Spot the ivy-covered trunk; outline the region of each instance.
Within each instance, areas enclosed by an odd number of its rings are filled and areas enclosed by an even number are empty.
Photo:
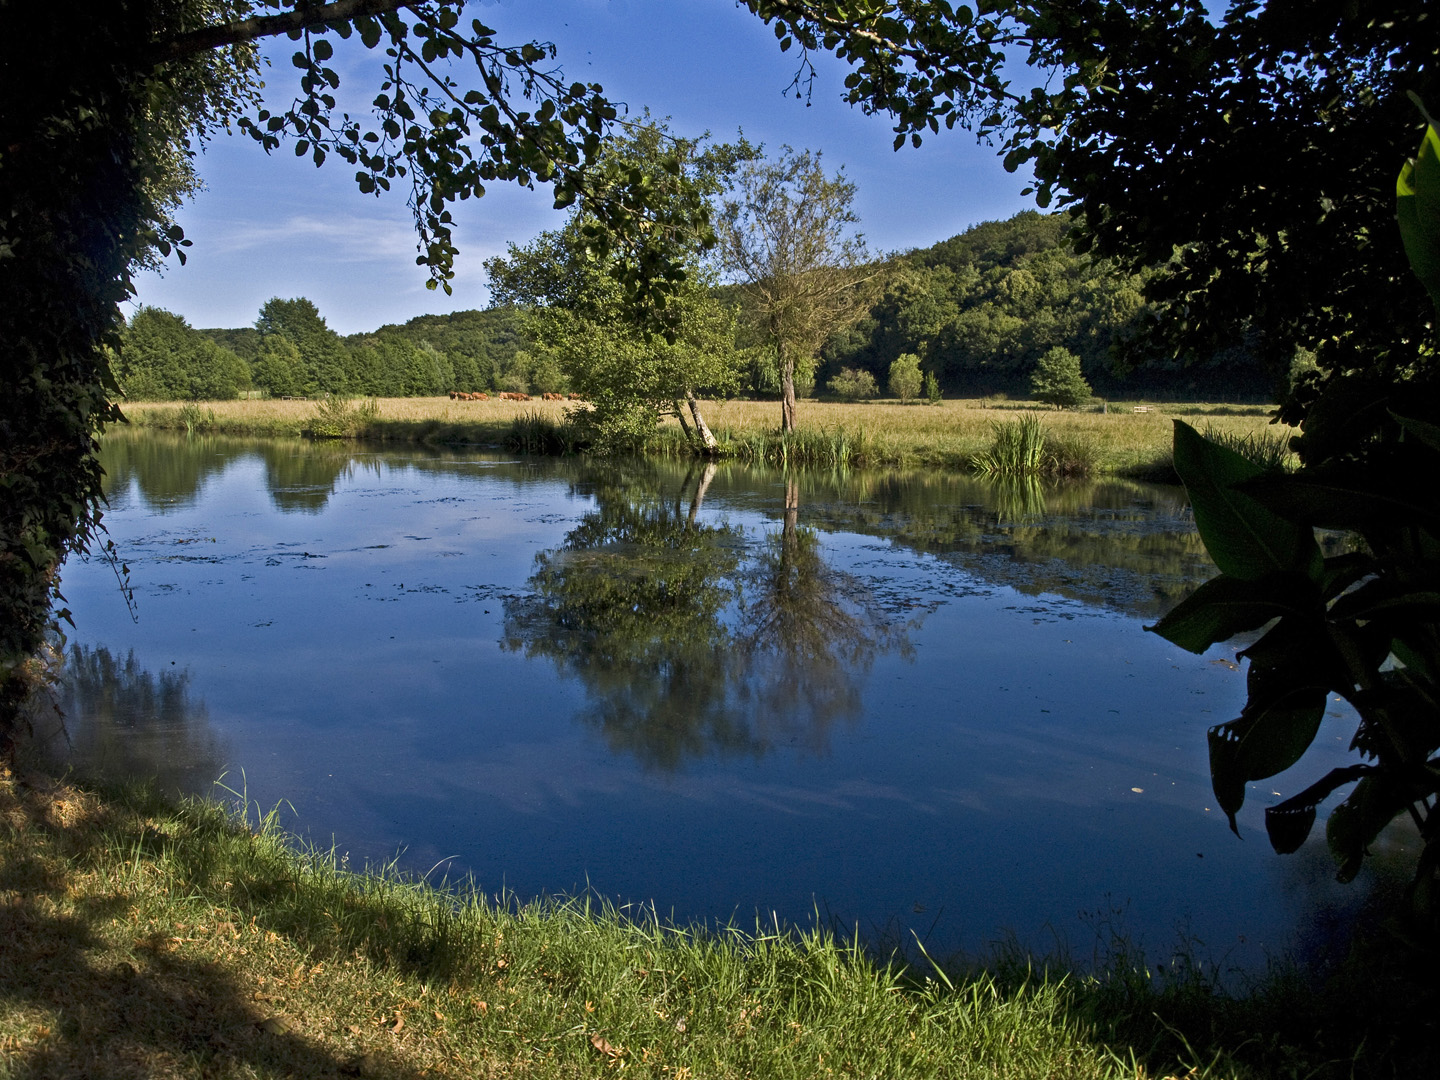
[[[41,648],[52,621],[69,618],[65,609],[50,610],[62,560],[95,537],[103,503],[97,437],[106,423],[120,418],[105,351],[123,323],[118,304],[128,296],[128,269],[147,245],[153,208],[145,191],[143,133],[149,100],[144,81],[124,78],[114,52],[142,44],[110,40],[105,28],[87,35],[81,19],[74,28],[55,26],[65,39],[49,42],[14,33],[0,48],[7,106],[0,114],[0,351],[0,635],[0,755],[9,754],[18,731],[20,706],[28,690],[24,672],[28,660]]]

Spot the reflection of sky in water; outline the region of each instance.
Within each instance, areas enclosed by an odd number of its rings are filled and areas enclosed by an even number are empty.
[[[1263,837],[1262,810],[1340,760],[1352,729],[1340,718],[1321,731],[1328,749],[1253,791],[1241,818],[1243,841],[1230,836],[1209,792],[1204,730],[1237,714],[1245,683],[1222,649],[1196,658],[1141,630],[1140,620],[1051,594],[1033,596],[981,575],[987,566],[888,542],[877,530],[819,532],[824,563],[867,587],[876,603],[907,625],[908,649],[880,649],[861,678],[863,710],[817,739],[756,717],[758,729],[787,735],[758,753],[688,756],[673,770],[644,766],[581,719],[593,706],[580,679],[560,677],[553,661],[504,647],[504,606],[528,596],[537,553],[556,549],[596,503],[569,465],[431,459],[420,453],[369,455],[333,470],[323,498],[298,512],[271,497],[276,465],[232,451],[190,499],[172,498],[158,517],[131,484],[116,491],[106,522],[132,572],[140,623],[132,625],[107,567],[97,561],[67,567],[64,587],[79,626],[72,639],[134,656],[149,671],[188,670],[190,696],[208,712],[208,753],[226,753],[227,783],[267,807],[287,799],[297,814],[290,827],[356,855],[383,859],[404,847],[404,864],[421,872],[448,858],[452,876],[472,871],[483,888],[530,894],[591,886],[689,918],[753,919],[757,910],[804,922],[815,909],[870,932],[930,931],[936,947],[982,947],[1007,927],[1042,949],[1062,934],[1084,955],[1091,945],[1081,913],[1126,906],[1125,926],[1162,950],[1183,925],[1212,952],[1257,961],[1257,946],[1278,948],[1306,909],[1360,899],[1326,880],[1325,859],[1279,859]],[[749,488],[732,472],[710,489],[696,522],[738,527],[751,554],[779,532],[785,492],[772,478]],[[695,484],[681,470],[656,480],[665,497],[687,507]],[[831,512],[812,522],[802,493],[799,523],[835,528]]]

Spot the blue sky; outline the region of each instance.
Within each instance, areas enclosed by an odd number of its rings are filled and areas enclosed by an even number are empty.
[[[508,44],[533,39],[554,41],[566,77],[602,83],[611,99],[670,118],[677,133],[733,138],[738,127],[753,142],[821,150],[828,169],[843,168],[858,187],[856,207],[871,249],[890,251],[927,246],[979,222],[1007,217],[1034,203],[1020,194],[1027,177],[1003,171],[997,152],[958,130],[933,136],[919,149],[891,150],[893,134],[886,117],[864,115],[840,101],[845,67],[821,56],[810,106],[782,93],[795,72],[795,54],[782,54],[771,30],[728,0],[473,0],[468,6]],[[527,191],[496,184],[484,198],[457,208],[459,258],[453,296],[426,290],[404,196],[377,199],[355,191],[351,170],[335,158],[319,170],[286,148],[268,158],[246,138],[230,137],[215,141],[197,163],[207,189],[179,214],[192,243],[187,264],[139,276],[136,301],[176,311],[198,327],[250,326],[268,298],[307,296],[338,332],[353,333],[419,315],[486,306],[483,260],[560,223],[547,188]],[[372,96],[378,82],[376,60],[355,41],[337,44],[336,63],[344,88]],[[267,75],[276,103],[293,94],[292,44],[284,39],[270,52],[276,62]]]

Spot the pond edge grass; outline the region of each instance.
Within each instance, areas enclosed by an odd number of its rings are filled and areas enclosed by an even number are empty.
[[[111,1075],[283,1075],[298,1068],[360,1075],[601,1076],[623,1067],[636,1075],[676,1078],[763,1076],[1207,1077],[1384,1075],[1431,1063],[1434,1041],[1409,1046],[1382,1021],[1396,1011],[1383,1000],[1357,1011],[1352,994],[1318,996],[1296,974],[1278,971],[1237,998],[1224,992],[1195,964],[1152,971],[1117,938],[1098,973],[1082,975],[1009,947],[985,964],[935,963],[921,951],[879,958],[853,938],[777,925],[676,927],[642,909],[621,910],[595,896],[520,901],[486,896],[463,883],[417,880],[390,864],[354,872],[343,852],[306,847],[253,805],[165,799],[144,788],[89,788],[43,781],[22,786],[0,769],[0,965],[6,991],[0,1001],[0,1075],[68,1075],[97,1052],[136,1067]],[[189,995],[185,1009],[172,1008],[177,985]],[[1402,1011],[1430,1010],[1434,994]]]
[[[131,426],[142,428],[259,437],[334,437],[375,444],[414,444],[453,447],[476,446],[534,455],[560,456],[584,452],[588,446],[582,429],[565,416],[565,406],[534,402],[519,407],[500,402],[456,406],[443,399],[394,399],[383,402],[340,403],[341,423],[325,413],[338,407],[328,402],[138,403],[126,407]],[[952,472],[974,472],[986,453],[992,421],[1019,411],[1035,416],[1033,406],[956,401],[936,408],[810,403],[798,431],[782,434],[769,423],[768,403],[739,402],[715,403],[711,426],[719,443],[712,457],[756,465],[807,468],[933,469]],[[1170,459],[1170,415],[1199,415],[1216,424],[1241,425],[1234,437],[1244,439],[1264,415],[1259,409],[1191,404],[1129,410],[1119,408],[1108,414],[1050,412],[1040,423],[1046,431],[1043,475],[1080,477],[1104,474],[1174,483],[1176,479]],[[667,422],[633,451],[641,456],[675,459],[700,456],[677,425]]]

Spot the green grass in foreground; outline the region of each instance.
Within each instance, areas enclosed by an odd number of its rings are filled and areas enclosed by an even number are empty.
[[[1244,998],[1227,997],[1195,974],[1156,978],[1120,957],[1099,977],[1042,973],[1014,954],[967,975],[875,962],[865,951],[823,934],[675,930],[580,900],[508,905],[402,880],[392,873],[349,874],[328,852],[295,852],[269,819],[254,829],[214,804],[166,802],[140,791],[100,794],[44,782],[22,787],[0,770],[0,1077],[327,1077],[331,1076],[580,1077],[618,1074],[679,1080],[716,1077],[1309,1077],[1433,1075],[1433,994],[1369,985],[1312,994],[1297,978],[1272,977]]]

